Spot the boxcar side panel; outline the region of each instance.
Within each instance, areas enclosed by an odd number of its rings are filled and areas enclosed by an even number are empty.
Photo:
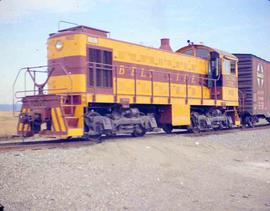
[[[253,114],[259,114],[270,115],[270,90],[269,92],[270,84],[270,62],[268,62],[262,59],[252,55],[253,80],[253,92],[254,96],[253,97],[254,103]]]

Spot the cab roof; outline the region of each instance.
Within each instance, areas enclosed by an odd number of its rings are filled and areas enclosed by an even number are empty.
[[[50,34],[50,37],[60,35],[58,34],[71,33],[83,33],[91,35],[93,35],[101,37],[108,37],[108,35],[110,32],[103,30],[86,26],[82,25],[78,25],[78,26],[67,28],[60,30],[59,29],[57,33],[54,33]]]
[[[183,53],[188,50],[191,49],[205,49],[209,51],[210,52],[215,52],[219,54],[221,56],[227,57],[228,59],[237,60],[238,60],[238,58],[232,54],[228,52],[218,49],[208,46],[200,44],[191,44],[187,46],[181,48],[176,51],[178,53]]]

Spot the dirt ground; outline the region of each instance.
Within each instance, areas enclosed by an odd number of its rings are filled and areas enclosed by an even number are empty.
[[[119,138],[107,141],[100,144],[85,147],[65,149],[30,150],[24,151],[0,153],[0,204],[4,205],[7,210],[191,210],[228,210],[232,211],[251,210],[260,210],[265,211],[270,210],[270,129],[235,132],[231,134],[216,135],[200,137],[189,137],[183,134],[163,135],[151,135],[141,138]]]
[[[13,114],[13,112],[1,111],[0,112],[0,140],[4,138],[6,138],[10,137],[14,135],[16,135],[16,127],[18,119],[18,117],[14,117]]]

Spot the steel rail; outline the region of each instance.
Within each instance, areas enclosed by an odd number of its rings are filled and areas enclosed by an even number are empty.
[[[120,135],[112,137],[102,137],[102,139],[92,139],[88,140],[81,138],[75,138],[70,140],[56,139],[58,140],[34,141],[27,141],[18,142],[18,140],[3,143],[2,144],[0,140],[0,152],[12,151],[35,150],[49,149],[60,148],[73,148],[85,146],[90,146],[99,143],[103,141],[111,141],[122,140],[126,138],[132,138],[128,135],[122,136]],[[186,130],[173,132],[172,134],[160,133],[154,132],[146,134],[144,138],[155,136],[166,136],[168,137],[177,135],[181,136],[192,137],[201,137],[213,135],[222,135],[237,132],[243,132],[248,131],[259,130],[270,129],[270,124],[264,124],[262,125],[258,125],[253,128],[245,128],[237,127],[230,129],[218,130],[214,130],[206,131],[198,133],[190,133]],[[136,140],[135,136],[133,139]]]

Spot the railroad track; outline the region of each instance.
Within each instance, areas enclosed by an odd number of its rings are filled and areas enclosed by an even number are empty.
[[[252,128],[244,128],[238,127],[229,129],[219,130],[214,130],[206,131],[198,133],[185,133],[189,136],[195,137],[199,137],[211,135],[218,135],[230,133],[234,132],[243,131],[251,131],[255,130],[270,129],[270,124],[260,124],[262,125],[258,125]]]
[[[56,148],[72,148],[84,146],[87,146],[95,144],[95,142],[91,141],[87,141],[80,139],[73,139],[71,140],[56,140],[36,141],[32,141],[16,142],[0,143],[0,152],[11,151],[22,151],[30,149],[33,150],[51,149]]]
[[[100,143],[100,140],[93,140],[89,141],[84,139],[75,138],[70,140],[65,140],[61,139],[57,140],[36,141],[30,140],[32,141],[25,141],[19,142],[17,141],[19,140],[2,143],[0,141],[0,153],[2,152],[13,151],[36,150],[48,149],[61,148],[76,148],[84,146],[88,146]],[[198,133],[189,133],[186,131],[178,131],[171,134],[161,133],[151,133],[146,135],[146,138],[152,136],[163,136],[180,135],[192,137],[200,137],[212,135],[219,135],[231,133],[241,131],[248,131],[257,130],[270,129],[270,125],[268,124],[264,124],[266,125],[259,125],[253,128],[237,128],[221,130],[213,131],[214,130],[208,131],[206,131]],[[107,141],[126,138],[130,138],[130,136],[115,136],[117,137],[112,137],[108,138],[104,137],[101,141]],[[135,137],[134,140],[136,139]]]

